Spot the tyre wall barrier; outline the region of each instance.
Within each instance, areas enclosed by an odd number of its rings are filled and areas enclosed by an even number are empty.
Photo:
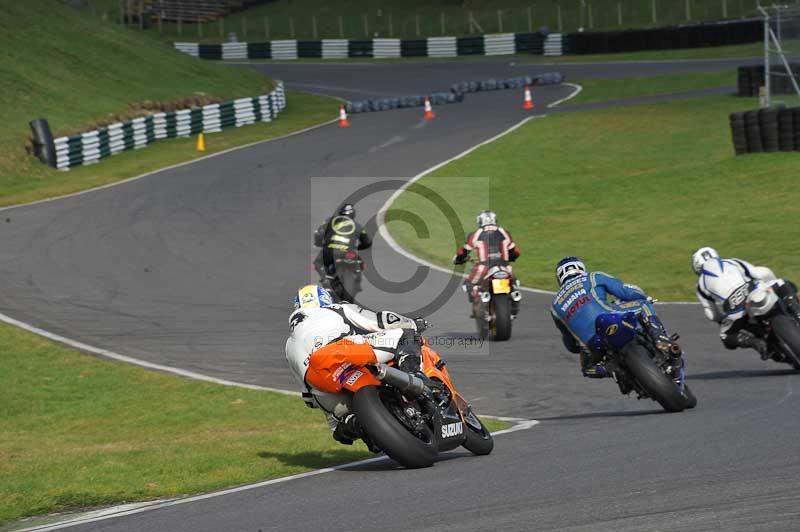
[[[736,155],[761,152],[800,151],[800,107],[789,108],[785,107],[772,107],[763,109],[731,113],[729,117],[733,144]]]
[[[737,80],[738,89],[737,93],[739,96],[750,97],[758,96],[760,87],[765,86],[765,73],[763,65],[748,65],[738,67]],[[770,80],[772,94],[795,94],[794,88],[783,64],[779,64],[770,66],[771,73]],[[789,65],[793,74],[800,80],[800,63],[790,63]]]
[[[126,150],[142,148],[159,139],[190,136],[201,132],[206,133],[218,132],[227,127],[237,127],[258,122],[271,122],[287,106],[283,83],[279,81],[275,89],[268,94],[251,98],[246,98],[171,112],[163,112],[111,125],[77,135],[54,138],[55,152],[55,167],[61,170],[68,170],[74,166],[93,164],[104,158]]]
[[[384,38],[365,40],[328,39],[316,41],[278,40],[256,43],[203,44],[182,42],[173,43],[176,49],[193,56],[205,59],[295,59],[299,57],[310,57],[326,59],[335,59],[364,57],[383,58],[418,57],[453,57],[467,55],[509,55],[520,53],[543,55],[547,44],[548,55],[562,55],[566,50],[567,36],[561,34],[523,33],[504,33],[462,37],[435,37],[407,40]]]
[[[763,40],[763,19],[746,19],[645,29],[636,29],[617,31],[572,33],[567,36],[567,47],[570,53],[578,54],[618,53],[625,52],[708,47],[751,43]]]
[[[465,81],[454,84],[448,91],[397,97],[357,100],[347,101],[345,107],[348,113],[356,113],[380,111],[402,108],[417,107],[423,107],[426,95],[430,100],[431,104],[435,106],[462,102],[466,94],[472,92],[511,89],[521,89],[527,85],[534,87],[539,86],[563,83],[566,77],[560,73],[554,72],[541,74],[534,76],[521,76],[500,80],[491,79],[479,81]]]
[[[319,41],[303,41],[285,40],[260,43],[229,43],[244,46],[229,47],[237,52],[225,53],[221,44],[174,43],[175,48],[188,54],[205,59],[226,59],[234,53],[239,60],[240,50],[247,50],[247,59],[294,59],[298,57],[313,57],[325,59],[339,59],[345,57],[450,57],[468,55],[492,55],[529,54],[555,56],[566,54],[593,54],[721,46],[757,42],[763,39],[763,22],[759,19],[734,20],[655,28],[602,32],[585,32],[566,34],[536,32],[532,33],[511,33],[456,37],[435,37],[407,40],[380,38],[365,40],[332,39]]]

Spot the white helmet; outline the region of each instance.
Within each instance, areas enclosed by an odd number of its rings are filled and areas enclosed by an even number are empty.
[[[479,213],[476,218],[477,227],[481,228],[488,225],[497,225],[497,218],[496,214],[492,211],[488,210],[484,210]]]
[[[318,285],[307,285],[300,288],[297,292],[294,298],[294,309],[319,308],[324,308],[334,304],[332,296],[328,290]]]
[[[701,247],[693,254],[692,259],[692,268],[695,273],[699,275],[703,265],[707,260],[715,258],[719,259],[719,254],[714,248],[708,247]]]
[[[586,267],[582,260],[577,257],[571,256],[563,258],[559,261],[556,267],[556,276],[559,286],[563,286],[567,279],[577,275],[582,275],[587,273]]]

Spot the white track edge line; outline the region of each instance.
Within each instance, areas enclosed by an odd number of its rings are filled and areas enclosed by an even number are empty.
[[[386,455],[379,456],[283,477],[193,496],[175,499],[165,499],[153,501],[115,506],[91,512],[86,515],[54,523],[15,530],[12,532],[43,532],[71,527],[130,515],[172,506],[179,505],[260,488],[324,474],[339,470],[389,460]],[[493,437],[530,429],[541,423],[539,421],[521,418],[490,416],[484,416],[514,423],[510,428],[492,432]]]
[[[429,174],[447,165],[468,155],[481,147],[493,142],[514,131],[533,119],[544,118],[547,114],[527,117],[511,127],[488,139],[483,141],[460,153],[417,174],[392,194],[379,210],[376,217],[380,235],[394,251],[415,262],[432,269],[451,275],[467,278],[467,274],[454,271],[428,261],[415,255],[398,244],[385,227],[385,215],[393,202],[413,184]],[[548,105],[547,108],[552,108],[577,96],[584,89],[581,85],[570,83],[562,83],[575,89],[570,95]],[[554,295],[554,291],[521,286],[521,290],[532,293]],[[688,301],[679,301],[675,302],[658,302],[657,305],[696,305],[700,303]]]
[[[64,337],[13,318],[0,312],[0,321],[4,322],[40,336],[75,349],[111,359],[192,379],[217,384],[262,391],[267,391],[279,393],[286,395],[300,396],[299,392],[242,383],[217,378],[191,371],[155,363],[131,357]]]
[[[566,97],[551,103],[547,105],[547,108],[552,108],[557,106],[564,102],[565,102],[575,97],[583,90],[583,86],[578,84],[570,83],[563,83],[563,85],[569,86],[574,88],[575,90],[570,94]]]

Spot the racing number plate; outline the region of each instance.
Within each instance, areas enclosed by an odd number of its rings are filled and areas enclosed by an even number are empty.
[[[510,288],[510,279],[492,279],[492,290],[494,294],[505,294],[510,293],[511,289]]]

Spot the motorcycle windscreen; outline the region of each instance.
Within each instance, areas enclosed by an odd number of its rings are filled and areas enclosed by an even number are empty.
[[[375,354],[371,346],[365,343],[357,343],[346,339],[342,339],[324,346],[313,352],[309,359],[309,363],[305,378],[306,382],[314,388],[323,391],[331,393],[339,393],[343,387],[352,391],[367,385],[379,385],[380,383],[364,366],[377,363]]]

